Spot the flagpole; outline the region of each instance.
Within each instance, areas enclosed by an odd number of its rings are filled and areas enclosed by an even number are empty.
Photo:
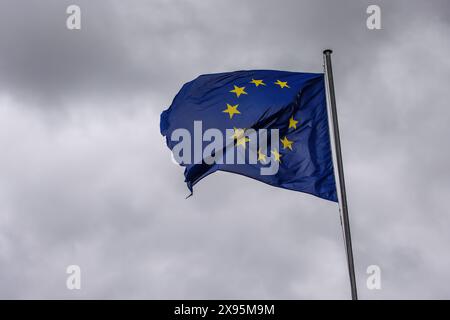
[[[327,91],[327,99],[329,104],[331,116],[334,142],[334,146],[336,161],[335,168],[337,171],[339,179],[335,182],[339,187],[339,207],[341,215],[341,222],[343,229],[344,238],[346,250],[348,269],[350,281],[352,300],[357,300],[357,290],[355,273],[353,255],[348,210],[346,193],[344,175],[342,156],[337,113],[332,68],[331,57],[332,50],[328,49],[323,51],[324,61],[325,79]]]

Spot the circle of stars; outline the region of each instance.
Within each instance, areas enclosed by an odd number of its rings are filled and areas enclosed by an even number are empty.
[[[239,128],[234,127],[234,133],[232,136],[236,143],[236,146],[241,146],[245,149],[246,147],[246,143],[251,140],[245,136],[245,129]],[[226,109],[221,112],[229,114],[229,119],[232,120],[234,115],[239,115],[242,113],[238,110],[239,104],[232,105],[226,102]],[[234,88],[228,92],[235,94],[238,99],[243,95],[247,95],[249,94],[245,91],[246,87],[242,86],[233,85]],[[285,135],[281,141],[283,150],[293,151],[293,147],[294,141],[288,139]],[[289,119],[288,130],[292,129],[296,130],[299,121],[295,119],[292,115]],[[261,79],[255,79],[251,78],[253,79],[248,83],[255,85],[256,89],[261,86],[263,87],[268,85]],[[263,163],[267,163],[267,156],[260,147],[257,156],[258,154],[257,160]],[[277,161],[281,163],[282,154],[275,148],[270,151],[276,162]],[[282,89],[289,89],[290,87],[287,81],[282,81],[278,79],[273,84],[278,86]]]

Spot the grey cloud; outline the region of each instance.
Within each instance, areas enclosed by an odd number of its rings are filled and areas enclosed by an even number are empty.
[[[448,1],[381,1],[383,30],[369,32],[365,27],[365,9],[370,1],[181,1],[77,1],[82,8],[83,30],[71,33],[65,29],[65,8],[72,1],[3,1],[0,5],[0,145],[3,154],[0,160],[0,298],[345,298],[349,296],[344,250],[336,205],[307,195],[274,188],[240,176],[223,173],[213,174],[196,186],[194,197],[188,199],[181,168],[174,165],[158,129],[160,113],[184,82],[202,73],[242,69],[267,68],[317,72],[322,70],[321,49],[332,47],[341,130],[360,296],[367,299],[394,298],[448,298],[450,293],[445,284],[450,280],[448,247],[450,222],[445,200],[450,188],[447,166],[450,155],[444,141],[450,134],[446,121],[449,116],[447,85],[450,79]],[[70,291],[65,288],[65,267],[73,263],[82,267],[82,291]],[[371,291],[365,288],[366,268],[373,263],[382,267],[382,291]]]

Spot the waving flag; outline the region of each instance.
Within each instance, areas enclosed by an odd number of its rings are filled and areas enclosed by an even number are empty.
[[[192,191],[194,185],[208,175],[218,170],[240,174],[274,186],[307,193],[332,201],[337,201],[329,133],[324,78],[324,74],[290,72],[266,70],[257,70],[203,75],[192,81],[185,84],[174,99],[170,107],[161,114],[160,130],[178,162],[185,167],[185,178],[188,188]]]

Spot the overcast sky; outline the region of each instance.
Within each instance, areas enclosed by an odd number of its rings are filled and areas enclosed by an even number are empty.
[[[337,205],[306,194],[275,188],[238,175],[217,172],[196,184],[194,196],[186,200],[183,169],[172,163],[169,150],[159,132],[159,115],[169,104],[182,85],[200,74],[247,69],[273,69],[322,73],[322,49],[333,48],[333,63],[359,293],[362,299],[427,298],[450,298],[450,212],[447,203],[450,192],[449,148],[450,94],[450,3],[446,1],[286,1],[251,0],[209,1],[104,1],[34,1],[0,0],[0,298],[226,298],[345,299],[349,297],[348,276]],[[72,3],[82,7],[82,30],[70,31],[66,29],[66,7]],[[367,5],[379,4],[382,11],[382,30],[366,29]],[[366,289],[366,267],[377,264],[382,270],[382,290]],[[81,266],[81,290],[66,289],[66,266],[73,264]]]

